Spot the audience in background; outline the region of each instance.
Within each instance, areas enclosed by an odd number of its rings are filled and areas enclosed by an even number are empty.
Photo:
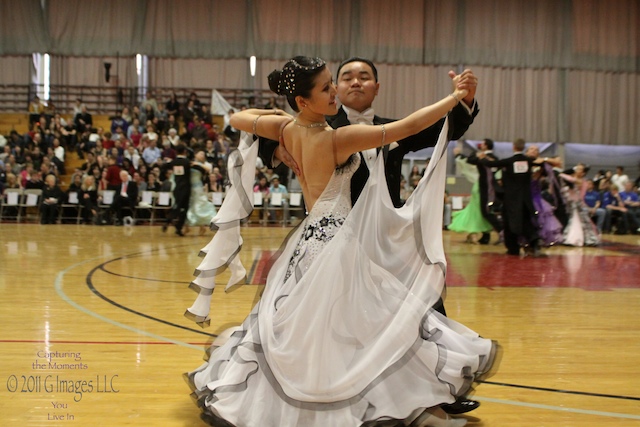
[[[199,150],[204,150],[206,161],[214,167],[203,179],[204,188],[208,193],[225,191],[227,180],[226,166],[229,155],[237,146],[239,136],[235,129],[227,127],[227,123],[219,129],[211,114],[210,107],[202,103],[194,91],[182,103],[174,91],[157,99],[153,90],[148,90],[143,101],[136,105],[124,106],[112,117],[108,132],[99,126],[94,127],[94,119],[86,104],[79,97],[75,102],[67,120],[55,111],[35,96],[29,107],[29,131],[23,135],[14,131],[0,139],[4,145],[0,147],[0,195],[10,188],[37,188],[43,190],[41,206],[41,223],[56,223],[58,204],[66,197],[56,179],[68,182],[68,192],[78,192],[84,223],[101,224],[108,218],[100,216],[99,200],[102,190],[111,189],[117,192],[112,208],[114,222],[120,222],[127,209],[134,210],[142,191],[172,191],[171,170],[164,166],[176,158],[175,146],[186,143],[189,157]],[[617,166],[614,171],[605,169],[599,170],[588,180],[586,173],[582,178],[581,191],[573,191],[573,195],[580,194],[582,198],[573,206],[589,217],[600,233],[633,234],[640,232],[640,202],[638,196],[639,176],[635,181],[629,178],[622,166]],[[286,193],[288,176],[279,171],[267,170],[260,159],[256,172],[255,191],[263,192],[264,208],[258,208],[261,217],[265,213],[274,218],[270,195],[279,192]],[[402,182],[401,197],[404,201],[410,196],[412,188],[422,176],[420,168],[416,165]],[[68,155],[75,151],[85,162],[75,170],[66,170]],[[125,196],[122,190],[124,176],[128,184],[134,184],[138,194]],[[267,105],[272,107],[277,101],[272,98]],[[445,201],[451,198],[445,193]],[[445,230],[449,220],[445,219]]]

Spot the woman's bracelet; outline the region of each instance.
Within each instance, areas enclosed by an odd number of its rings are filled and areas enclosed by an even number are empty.
[[[262,116],[258,115],[257,115],[253,122],[253,135],[257,135],[257,129],[256,131],[258,119]]]
[[[457,96],[453,93],[452,93],[448,96],[450,96],[456,101],[456,105],[461,101],[456,97]]]

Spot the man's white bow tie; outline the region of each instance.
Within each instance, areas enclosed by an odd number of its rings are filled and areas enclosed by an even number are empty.
[[[369,108],[361,113],[356,111],[352,109],[347,110],[347,115],[348,119],[351,124],[367,124],[372,125],[374,117],[374,110],[371,108]]]

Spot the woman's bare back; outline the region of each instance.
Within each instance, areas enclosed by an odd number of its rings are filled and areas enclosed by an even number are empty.
[[[332,176],[336,167],[332,139],[335,131],[329,127],[325,128],[312,129],[295,125],[291,123],[283,129],[283,136],[284,146],[301,168],[302,174],[299,179],[307,209],[311,210],[323,192]]]

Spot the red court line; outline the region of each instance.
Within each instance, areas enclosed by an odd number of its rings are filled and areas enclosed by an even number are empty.
[[[139,344],[148,345],[177,345],[170,342],[151,342],[139,341],[135,342],[105,341],[83,341],[61,340],[51,340],[47,341],[43,340],[0,340],[0,343],[29,343],[42,344],[46,343],[53,344],[75,344],[98,345],[141,345]],[[195,343],[191,342],[186,344],[197,345],[209,345],[206,343]]]
[[[275,253],[274,251],[270,251],[262,250],[260,253],[255,270],[251,279],[251,283],[257,285],[265,285],[266,283],[267,276],[272,266],[275,261],[273,257]]]
[[[640,289],[640,257],[611,256],[601,255],[585,255],[580,252],[569,253],[554,255],[542,258],[519,258],[503,254],[489,253],[474,255],[462,253],[453,253],[448,255],[447,286],[473,286],[489,288],[504,287],[578,288],[590,291],[607,291],[615,289]]]

